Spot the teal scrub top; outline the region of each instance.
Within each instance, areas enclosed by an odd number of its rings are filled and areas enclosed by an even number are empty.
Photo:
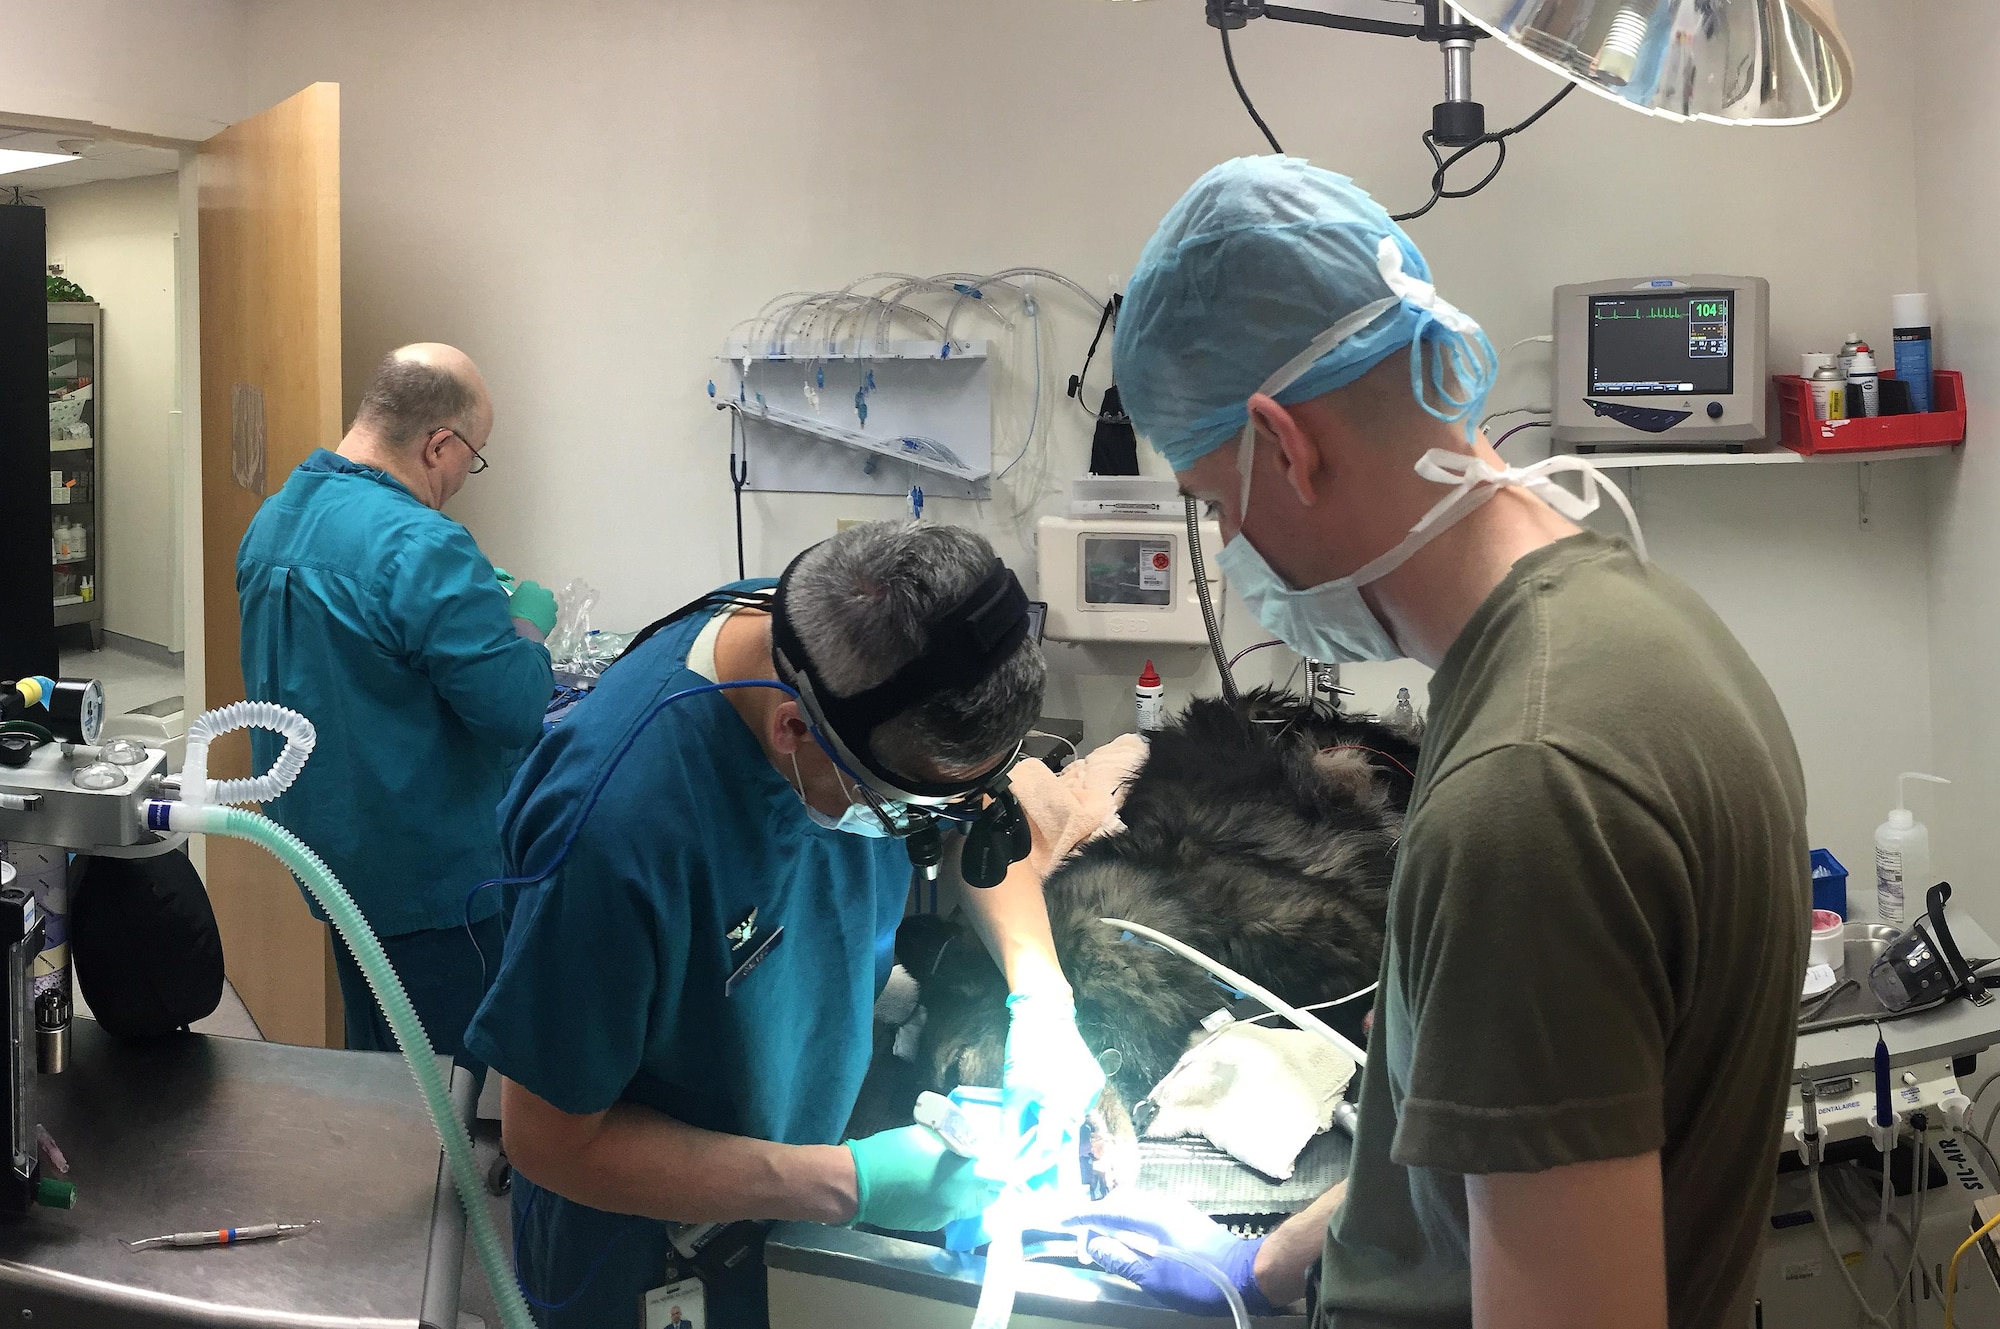
[[[496,1070],[566,1113],[593,1114],[625,1101],[700,1127],[788,1144],[838,1143],[871,1058],[872,1004],[887,978],[912,871],[902,843],[819,828],[722,692],[687,697],[643,721],[663,697],[707,682],[685,666],[689,650],[710,615],[696,615],[657,634],[619,662],[528,757],[501,807],[508,873],[533,876],[549,865],[574,825],[577,833],[561,869],[516,897],[501,969],[468,1033],[467,1046]],[[549,1325],[633,1324],[645,1289],[659,1284],[665,1251],[664,1224],[592,1210],[517,1180],[516,1213],[533,1197],[516,1255],[526,1288],[540,1300],[569,1302]],[[761,963],[730,988],[729,975],[778,928],[783,934]],[[622,747],[626,752],[580,826],[575,822],[601,773]],[[741,1318],[711,1292],[710,1317],[718,1327]],[[735,948],[729,934],[755,910],[755,935]]]
[[[264,809],[324,858],[380,935],[463,926],[466,896],[479,882],[500,875],[502,858],[495,811],[522,751],[535,741],[554,686],[547,649],[517,634],[494,569],[462,524],[424,505],[393,477],[323,449],[314,451],[258,509],[239,548],[236,571],[242,622],[240,651],[246,696],[296,709],[316,726],[316,748],[292,788]],[[251,732],[253,763],[260,772],[274,763],[283,740],[260,730]],[[490,890],[476,902],[475,920],[499,911]],[[326,917],[308,895],[314,917]]]

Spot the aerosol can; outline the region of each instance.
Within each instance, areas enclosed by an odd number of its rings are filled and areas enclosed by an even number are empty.
[[[1809,383],[1815,419],[1824,420],[1839,420],[1847,418],[1846,403],[1846,381],[1844,373],[1834,365],[1823,365],[1811,375]]]
[[[1838,363],[1843,379],[1848,376],[1857,353],[1867,348],[1857,332],[1853,332],[1842,346],[1838,354]]]
[[[1853,356],[1847,373],[1845,406],[1849,418],[1866,418],[1880,416],[1879,371],[1870,348],[1863,342]]]

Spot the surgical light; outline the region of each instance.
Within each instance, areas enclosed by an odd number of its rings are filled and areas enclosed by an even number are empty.
[[[1752,125],[1797,124],[1819,119],[1839,108],[1850,93],[1853,75],[1851,57],[1828,0],[1456,0],[1459,13],[1526,57],[1617,103],[1669,119]]]
[[[1313,10],[1246,0],[1205,0],[1209,25],[1229,31],[1259,18],[1425,40],[1438,44],[1445,58],[1446,96],[1433,117],[1436,140],[1447,147],[1470,143],[1483,131],[1483,116],[1471,96],[1470,58],[1473,42],[1488,35],[1586,89],[1632,108],[1667,118],[1737,124],[1791,124],[1816,120],[1839,108],[1851,90],[1852,61],[1829,0],[1348,0]]]
[[[1577,86],[1631,108],[1668,119],[1751,125],[1797,124],[1823,118],[1844,104],[1852,84],[1852,61],[1829,0],[1334,0],[1323,8],[1304,8],[1252,0],[1204,0],[1205,21],[1220,32],[1228,73],[1242,104],[1274,153],[1284,152],[1278,138],[1260,115],[1236,67],[1229,35],[1259,18],[1435,42],[1444,58],[1444,99],[1433,107],[1432,124],[1422,138],[1436,165],[1429,201],[1393,217],[1400,222],[1422,216],[1443,199],[1469,197],[1490,183],[1505,163],[1507,139],[1529,128]],[[1488,132],[1484,108],[1472,95],[1472,55],[1476,42],[1490,36],[1568,80],[1561,92],[1509,128]],[[1488,172],[1468,188],[1450,189],[1445,182],[1452,166],[1484,145],[1497,148]]]

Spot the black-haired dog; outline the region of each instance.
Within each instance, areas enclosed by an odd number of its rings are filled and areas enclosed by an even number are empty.
[[[1143,1099],[1186,1050],[1202,1019],[1230,999],[1204,969],[1099,921],[1106,916],[1129,920],[1170,935],[1301,1006],[1342,997],[1374,981],[1378,972],[1391,867],[1416,771],[1419,734],[1389,724],[1347,717],[1281,692],[1257,691],[1233,706],[1219,699],[1199,700],[1151,737],[1148,759],[1129,786],[1121,811],[1124,829],[1086,844],[1049,876],[1044,889],[1059,960],[1076,994],[1079,1031],[1111,1072],[1108,1113]],[[999,1085],[1008,1022],[1004,979],[965,920],[916,914],[898,928],[896,957],[917,981],[926,1015],[916,1053],[916,1084],[945,1093],[957,1085]],[[1362,1000],[1327,1013],[1357,1043],[1368,1002]]]

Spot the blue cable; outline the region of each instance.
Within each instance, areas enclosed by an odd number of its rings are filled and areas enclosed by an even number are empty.
[[[483,988],[489,975],[485,956],[472,932],[471,910],[479,892],[491,886],[512,884],[531,885],[547,878],[559,869],[612,775],[643,730],[666,706],[688,697],[749,687],[770,687],[796,699],[797,691],[776,680],[736,680],[706,684],[668,695],[656,703],[633,728],[607,764],[585,800],[582,808],[548,866],[530,876],[493,878],[476,885],[467,895],[464,911],[464,926],[481,961]],[[531,1195],[513,1224],[517,1268],[516,1279],[524,1298],[536,1309],[551,1312],[565,1310],[585,1293],[619,1245],[638,1228],[631,1228],[607,1243],[572,1292],[563,1300],[550,1303],[532,1294],[518,1275],[519,1254],[526,1224],[538,1195]]]
[[[513,1222],[516,1280],[524,1299],[536,1309],[547,1312],[558,1312],[567,1309],[579,1299],[594,1281],[611,1255],[629,1237],[643,1228],[629,1227],[604,1245],[597,1257],[568,1296],[557,1302],[545,1301],[529,1291],[519,1272],[520,1250],[527,1222],[540,1191],[538,1187]]]
[[[777,680],[731,680],[685,689],[660,699],[631,730],[587,795],[582,808],[550,862],[536,873],[524,876],[494,878],[479,883],[468,892],[462,915],[463,926],[480,960],[483,989],[491,974],[484,952],[473,932],[472,908],[481,890],[500,885],[533,885],[548,878],[559,869],[611,777],[641,733],[666,706],[686,698],[744,688],[772,688],[797,701],[797,690]],[[813,726],[811,736],[837,767],[858,785],[866,783],[852,771]],[[933,815],[945,821],[968,820],[940,808]]]
[[[612,775],[644,729],[665,707],[684,698],[742,688],[769,687],[797,699],[796,690],[776,680],[734,680],[705,684],[668,695],[657,702],[632,729],[599,776],[549,865],[532,875],[489,879],[475,886],[466,897],[463,924],[470,938],[472,934],[471,908],[480,891],[494,885],[531,885],[546,879],[559,869]],[[522,1295],[536,1308],[545,1311],[563,1311],[583,1295],[617,1247],[638,1228],[629,1229],[608,1242],[568,1298],[553,1303],[541,1300],[521,1284]],[[537,1196],[531,1196],[513,1223],[517,1268],[525,1226]],[[814,730],[812,735],[836,765],[859,783],[859,779]],[[481,960],[483,988],[488,975],[486,959],[474,936],[473,945]],[[932,910],[936,908],[936,884],[932,885]]]
[[[532,875],[494,878],[481,882],[468,892],[463,911],[463,925],[479,957],[482,971],[482,989],[486,986],[490,973],[486,958],[473,933],[472,909],[479,893],[489,887],[503,885],[531,885],[546,879],[559,869],[567,857],[576,838],[613,774],[643,730],[670,704],[690,697],[742,688],[765,687],[781,691],[796,700],[797,692],[784,683],[773,680],[734,680],[705,684],[668,695],[657,702],[632,729],[610,760],[587,796],[582,807],[552,859],[545,867]]]

